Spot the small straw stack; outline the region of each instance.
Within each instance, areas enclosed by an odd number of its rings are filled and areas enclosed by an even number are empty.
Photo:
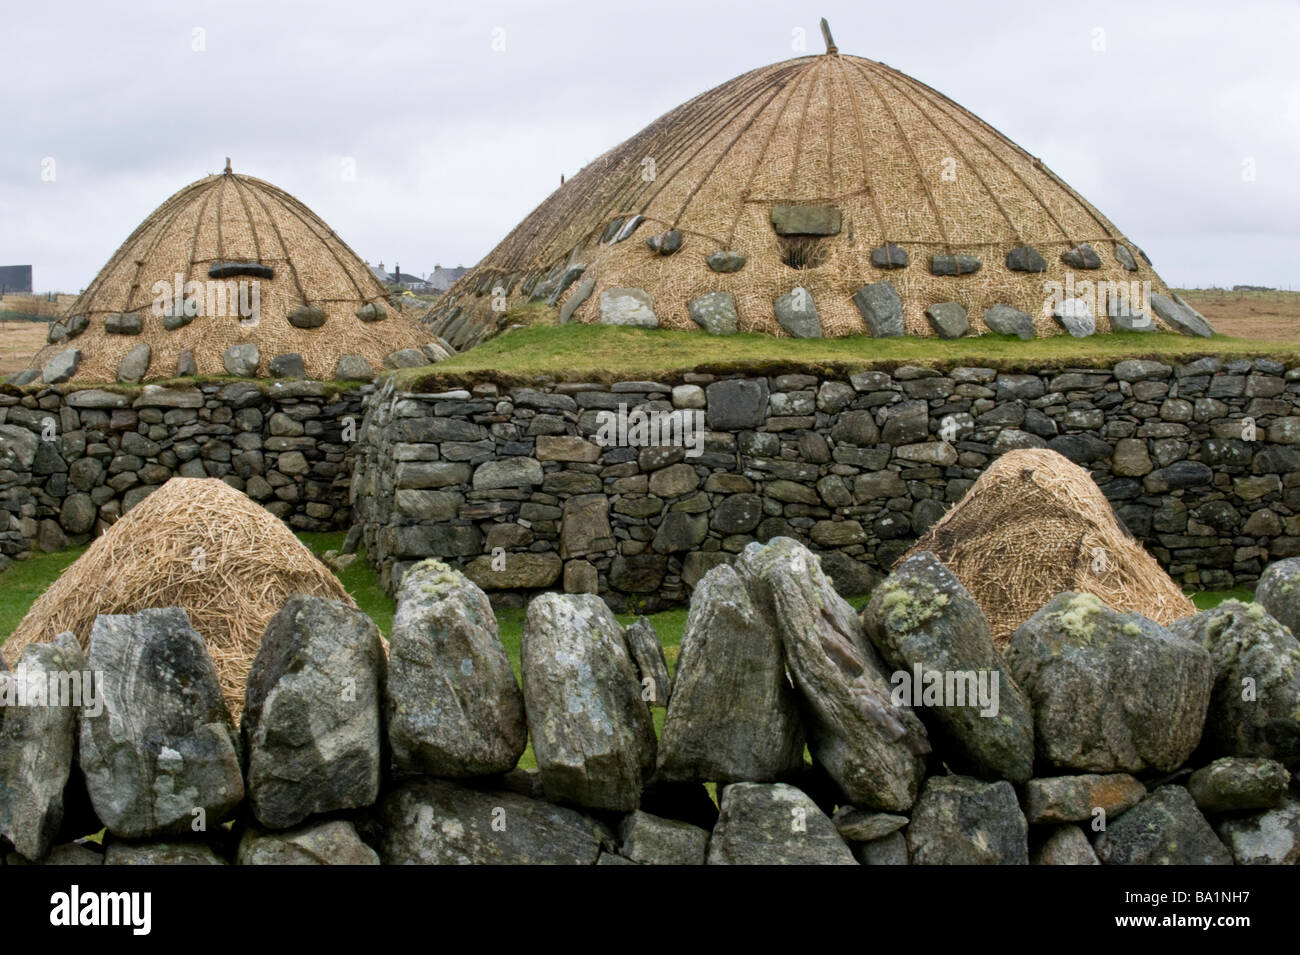
[[[1017,628],[1055,595],[1065,591],[1093,594],[1109,607],[1120,612],[1136,612],[1165,625],[1196,612],[1193,603],[1136,540],[1127,533],[1115,517],[1110,504],[1086,471],[1052,450],[1034,449],[1008,452],[996,460],[952,509],[923,535],[902,559],[925,550],[933,553],[957,576],[987,615],[996,645],[1004,649]]]

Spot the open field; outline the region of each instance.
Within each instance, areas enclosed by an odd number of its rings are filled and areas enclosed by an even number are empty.
[[[1222,290],[1184,290],[1179,293],[1209,320],[1218,332],[1235,338],[1249,338],[1264,341],[1300,341],[1300,293],[1283,291],[1271,292],[1237,292]]]
[[[48,323],[23,320],[0,321],[0,376],[13,374],[25,368],[34,354],[45,345],[48,332]]]

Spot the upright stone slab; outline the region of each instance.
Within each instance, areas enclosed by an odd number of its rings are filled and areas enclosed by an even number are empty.
[[[644,615],[624,630],[624,638],[629,653],[638,671],[642,696],[651,707],[667,708],[671,693],[671,682],[663,649],[653,625]]]
[[[64,792],[71,773],[76,746],[77,722],[85,691],[91,689],[84,657],[75,635],[66,631],[50,643],[29,644],[23,651],[12,674],[0,662],[0,837],[8,839],[17,852],[33,862],[44,858],[50,850],[64,817]],[[69,695],[62,698],[59,686],[67,686]]]
[[[668,781],[765,781],[775,779],[802,766],[804,742],[795,695],[786,676],[781,638],[770,619],[757,610],[744,580],[727,564],[710,570],[695,588],[680,647],[674,685],[665,718],[659,749],[659,776]]]
[[[384,830],[379,855],[385,865],[416,864],[548,864],[593,865],[603,847],[614,850],[614,837],[602,824],[573,810],[511,792],[474,790],[443,779],[418,778],[402,784],[385,796],[380,814]]]
[[[822,326],[811,292],[801,286],[797,286],[789,292],[777,298],[774,303],[774,313],[779,325],[794,338],[822,338]]]
[[[437,776],[456,777],[500,774],[514,768],[528,743],[523,698],[498,633],[497,623],[486,594],[460,573],[439,562],[430,559],[414,566],[401,582],[392,630],[387,691],[388,733],[395,764],[401,768]]]
[[[732,292],[724,291],[716,291],[703,294],[690,300],[688,304],[688,313],[693,321],[711,334],[721,335],[734,334],[738,329],[738,316]]]
[[[872,337],[898,337],[904,334],[902,303],[892,283],[888,279],[862,286],[855,294],[853,300]]]
[[[648,706],[641,698],[639,676],[623,640],[622,629],[605,603],[596,596],[546,593],[535,598],[528,607],[522,646],[523,690],[528,722],[543,786],[549,799],[600,809],[627,811],[637,807],[643,785],[654,765],[656,740]]]
[[[1203,749],[1206,756],[1259,756],[1277,759],[1300,755],[1300,645],[1292,634],[1259,605],[1228,600],[1214,608],[1176,622],[1173,631],[1207,650],[1213,661],[1213,693],[1205,726]]]
[[[781,637],[787,664],[802,705],[809,746],[816,760],[839,786],[846,800],[858,806],[893,811],[909,809],[916,797],[929,747],[925,728],[910,708],[894,706],[890,685],[877,655],[867,641],[856,613],[838,594],[810,550],[792,539],[777,537],[766,545],[749,544],[734,566],[749,588],[759,616],[772,620]]]
[[[1104,606],[1094,595],[1064,592],[1046,604],[1017,630],[1004,654],[1013,677],[1032,703],[1039,757],[1062,767],[1097,773],[1156,771],[1168,772],[1180,767],[1198,744],[1208,705],[1212,675],[1209,654],[1196,644],[1174,634],[1149,619],[1133,613],[1120,614]]]
[[[100,709],[82,708],[79,759],[95,814],[113,834],[126,839],[192,834],[194,821],[202,819],[210,831],[226,820],[244,798],[244,783],[240,771],[239,740],[221,695],[216,669],[199,634],[191,626],[183,608],[146,609],[135,615],[100,615],[93,625],[87,659]]]
[[[790,785],[741,782],[726,786],[721,793],[719,818],[710,839],[707,861],[709,865],[766,865],[781,864],[804,865],[854,865],[856,861],[832,822],[804,792]]]
[[[385,663],[379,630],[365,614],[340,602],[299,594],[290,598],[269,622],[250,672],[242,728],[247,754],[247,781],[251,811],[263,826],[288,829],[315,814],[368,806],[378,797],[381,772],[381,692]]]
[[[643,290],[635,288],[611,288],[602,292],[599,300],[600,322],[604,324],[644,327],[658,327],[658,320],[653,309],[652,297]]]
[[[993,333],[1015,335],[1023,340],[1031,340],[1034,336],[1033,316],[1006,304],[996,304],[985,310],[982,317],[985,324]]]
[[[992,641],[989,625],[980,607],[957,578],[931,552],[923,552],[906,559],[875,592],[863,615],[866,632],[889,666],[903,675],[911,689],[911,704],[936,739],[952,740],[957,761],[968,763],[977,775],[1023,783],[1032,775],[1034,756],[1034,729],[1028,701],[1012,679]],[[960,691],[962,699],[937,696],[938,705],[921,705],[931,682]]]

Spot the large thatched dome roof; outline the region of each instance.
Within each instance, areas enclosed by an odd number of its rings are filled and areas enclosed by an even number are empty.
[[[385,356],[399,349],[418,348],[432,338],[428,330],[388,301],[388,292],[366,265],[317,215],[288,193],[260,179],[233,173],[228,164],[224,173],[203,178],[176,192],[141,223],[51,330],[51,342],[32,361],[37,370],[70,347],[81,350],[81,360],[71,381],[113,381],[124,358],[142,343],[151,346],[143,381],[174,377],[183,351],[192,353],[195,374],[227,374],[223,357],[227,347],[250,343],[258,346],[258,368],[240,373],[267,376],[277,355],[300,353],[308,377],[332,379],[341,355],[361,355],[374,371],[382,369]],[[164,316],[157,302],[176,287],[180,275],[185,297],[203,301],[203,313],[180,318]],[[256,285],[258,307],[256,316],[242,316],[239,310],[239,282],[245,292],[244,304],[251,304]]]
[[[1038,335],[1062,331],[1044,308],[1044,281],[1067,279],[1062,254],[1087,242],[1100,262],[1075,273],[1076,281],[1151,282],[1154,292],[1167,291],[1138,248],[1106,217],[1034,157],[944,95],[882,63],[838,53],[832,46],[826,55],[801,57],[748,72],[687,102],[587,166],[542,203],[439,303],[427,320],[455,345],[469,344],[494,331],[501,314],[492,310],[493,287],[508,290],[508,304],[551,296],[559,305],[586,294],[571,316],[583,322],[600,321],[602,291],[619,287],[648,292],[659,327],[696,328],[687,307],[694,297],[720,291],[732,292],[740,330],[786,334],[774,316],[774,301],[799,285],[810,292],[826,336],[869,332],[853,295],[866,284],[888,279],[900,295],[907,334],[934,335],[924,310],[935,303],[956,301],[970,313],[970,334],[982,334],[984,309],[1003,303],[1032,314]],[[934,255],[973,256],[982,263],[977,272],[955,275],[932,275]],[[1040,255],[1043,272],[1016,271],[1008,267],[1008,252],[1026,246]],[[884,269],[873,264],[872,253],[890,243],[906,252],[907,266]],[[739,251],[747,260],[737,272],[715,271],[706,260],[718,251]],[[681,232],[681,250],[665,256],[644,242],[669,230]],[[1096,330],[1111,328],[1103,313]]]

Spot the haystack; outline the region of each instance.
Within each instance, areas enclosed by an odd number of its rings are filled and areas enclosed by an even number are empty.
[[[367,265],[315,214],[292,195],[260,179],[233,173],[228,164],[223,174],[207,176],[181,189],[144,220],[51,329],[51,341],[29,365],[38,370],[60,353],[74,347],[83,353],[72,381],[114,381],[124,358],[141,344],[150,346],[143,381],[177,377],[179,357],[188,350],[198,375],[227,374],[223,356],[227,347],[252,343],[260,352],[255,375],[270,378],[270,363],[277,355],[300,354],[308,378],[333,379],[341,355],[360,355],[375,373],[393,351],[418,348],[434,339],[409,310],[403,311]],[[178,292],[203,313],[165,317],[168,296],[174,302]],[[258,305],[256,319],[241,314],[240,305],[251,305],[255,285]]]
[[[1118,522],[1107,499],[1086,471],[1052,450],[1016,450],[997,458],[961,500],[922,536],[904,558],[920,551],[932,551],[955,574],[984,610],[999,648],[1007,646],[1016,628],[1053,597],[1064,591],[1093,594],[1113,610],[1136,612],[1165,625],[1196,612],[1193,604],[1150,555]]]
[[[985,309],[1004,303],[1032,316],[1037,335],[1059,334],[1043,285],[1074,272],[1075,282],[1151,282],[1153,293],[1168,292],[1140,250],[1114,224],[1036,158],[944,95],[882,63],[840,53],[829,41],[827,54],[786,60],[739,76],[679,106],[580,170],[531,213],[428,314],[433,329],[459,348],[495,332],[494,289],[504,290],[507,306],[550,297],[582,322],[599,321],[601,293],[619,287],[648,292],[659,327],[696,330],[687,303],[709,292],[731,292],[741,330],[788,335],[776,318],[774,303],[798,286],[808,291],[826,337],[865,333],[867,326],[852,297],[862,286],[886,279],[896,287],[908,335],[934,335],[924,310],[937,303],[956,302],[968,311],[971,334],[983,334]],[[973,256],[979,270],[958,275],[932,274],[933,255]],[[717,252],[738,252],[746,258],[737,271],[713,271],[707,258]],[[1074,271],[1061,256],[1086,242],[1099,259]],[[665,256],[645,242],[671,230],[681,232],[681,248]],[[1006,257],[1019,248],[1027,265],[1043,271],[1016,271]],[[1110,330],[1109,318],[1097,315],[1097,330]],[[727,270],[739,260],[716,263]]]
[[[202,635],[215,662],[226,702],[237,719],[242,709],[246,679],[268,621],[292,594],[310,594],[355,605],[336,577],[273,515],[220,480],[176,477],[168,481],[117,521],[41,595],[1,648],[11,667],[28,643],[48,641],[70,629],[86,647],[97,615],[132,613],[149,608],[179,606],[186,610],[194,628]]]

